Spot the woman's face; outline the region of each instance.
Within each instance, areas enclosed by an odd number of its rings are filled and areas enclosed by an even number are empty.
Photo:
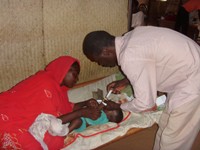
[[[80,68],[78,64],[76,65],[72,65],[68,72],[67,73],[64,79],[63,80],[62,84],[60,85],[63,85],[69,88],[72,88],[77,82],[79,78],[78,77],[80,72]]]

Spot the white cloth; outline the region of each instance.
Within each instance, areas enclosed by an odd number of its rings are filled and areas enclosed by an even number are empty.
[[[62,121],[54,116],[53,115],[41,113],[35,120],[34,122],[29,129],[29,131],[33,136],[41,145],[44,150],[48,150],[48,148],[44,141],[43,141],[45,133],[48,131],[51,135],[56,136],[63,136],[67,135],[69,131],[68,126],[70,124],[62,124]]]
[[[121,105],[122,109],[127,111],[138,112],[143,111],[152,107],[155,105],[157,95],[157,91],[165,92],[169,94],[168,98],[169,106],[169,111],[170,111],[188,102],[193,100],[191,96],[200,93],[200,49],[199,45],[189,38],[177,32],[170,29],[150,26],[140,26],[120,37],[116,37],[115,42],[116,51],[118,63],[121,67],[122,70],[132,84],[134,90],[135,100]]]
[[[134,13],[132,15],[132,22],[131,27],[135,28],[135,27],[144,25],[144,20],[145,16],[143,12],[142,11],[138,11],[140,12]]]

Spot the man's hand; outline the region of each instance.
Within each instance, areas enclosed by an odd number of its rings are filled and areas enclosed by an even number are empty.
[[[85,108],[81,109],[81,117],[84,117],[89,118],[93,120],[95,120],[99,118],[101,114],[101,111],[99,109],[93,108],[89,107],[91,108],[87,107],[89,108]]]
[[[122,104],[128,102],[128,100],[126,99],[120,99],[122,100],[118,100],[117,103]]]
[[[107,85],[107,91],[111,90],[112,88],[113,92],[111,93],[118,94],[119,94],[121,90],[122,90],[129,84],[129,80],[127,78],[123,78],[125,79],[114,81]]]
[[[141,111],[143,112],[156,111],[157,110],[157,106],[155,104],[152,108],[144,110],[145,111]]]

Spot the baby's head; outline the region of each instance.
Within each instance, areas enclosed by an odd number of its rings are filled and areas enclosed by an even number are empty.
[[[122,121],[123,117],[123,113],[121,109],[110,110],[106,110],[106,108],[104,111],[106,114],[109,121],[109,122],[113,122],[118,123]]]

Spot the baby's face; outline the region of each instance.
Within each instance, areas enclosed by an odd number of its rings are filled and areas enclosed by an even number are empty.
[[[117,115],[116,110],[104,110],[104,111],[106,114],[109,121],[110,122],[118,122],[116,121]]]

